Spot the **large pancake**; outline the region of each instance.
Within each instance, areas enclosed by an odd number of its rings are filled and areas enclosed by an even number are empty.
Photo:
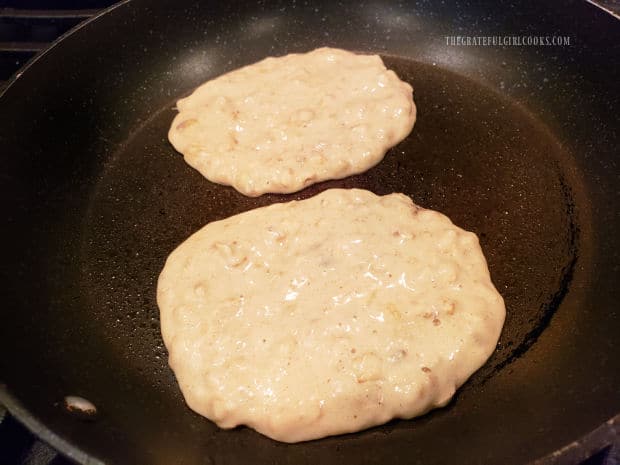
[[[506,315],[503,300],[493,285],[476,235],[456,227],[445,215],[415,206],[409,198],[399,193],[380,197],[368,191],[331,189],[306,200],[271,205],[208,224],[180,245],[169,257],[159,279],[158,292],[163,337],[170,354],[170,362],[189,407],[227,429],[243,423],[279,441],[294,442],[363,429],[397,417],[410,418],[447,403],[457,389],[493,353]]]

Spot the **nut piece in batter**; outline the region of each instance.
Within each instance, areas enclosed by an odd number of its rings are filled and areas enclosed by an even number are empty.
[[[411,86],[385,67],[378,55],[359,55],[335,48],[322,48],[303,54],[292,54],[276,58],[267,58],[259,62],[228,73],[203,84],[188,97],[177,101],[178,112],[170,128],[169,139],[173,146],[184,155],[186,162],[212,182],[232,186],[246,196],[258,196],[265,193],[292,193],[320,181],[342,178],[368,170],[382,160],[387,150],[405,138],[412,129],[416,116]]]
[[[458,387],[489,358],[496,345],[506,315],[503,300],[493,285],[476,235],[458,228],[443,214],[418,207],[402,193],[380,197],[366,190],[331,189],[306,200],[271,205],[208,224],[180,245],[169,257],[159,279],[157,293],[163,337],[170,354],[169,361],[189,407],[226,429],[244,424],[278,441],[293,442],[357,431],[397,418],[411,418],[448,402]]]

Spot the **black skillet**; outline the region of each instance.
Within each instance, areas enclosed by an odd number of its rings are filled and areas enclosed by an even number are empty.
[[[521,463],[537,459],[573,461],[614,439],[614,421],[605,423],[620,412],[620,370],[618,361],[620,233],[619,200],[620,22],[585,2],[390,2],[221,2],[132,0],[79,28],[35,61],[0,97],[0,200],[2,208],[2,316],[0,330],[0,401],[40,436],[79,461],[90,463],[182,464],[317,463]],[[244,427],[225,432],[186,408],[166,359],[160,335],[155,293],[156,279],[170,250],[207,222],[274,202],[306,197],[333,186],[367,188],[379,194],[403,191],[423,206],[439,210],[480,236],[495,284],[506,300],[508,317],[497,351],[460,391],[449,406],[412,421],[396,421],[364,432],[293,445],[278,444]],[[230,188],[211,184],[186,165],[165,139],[176,101],[202,81],[264,57],[307,50],[325,45],[381,54],[387,64],[414,86],[419,118],[411,135],[369,172],[343,180],[319,184],[294,195],[245,198]],[[569,36],[570,46],[453,46],[445,36]],[[85,397],[98,407],[98,417],[88,422],[67,413],[62,401],[67,394]]]

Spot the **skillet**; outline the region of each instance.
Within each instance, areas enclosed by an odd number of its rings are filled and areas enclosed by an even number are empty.
[[[0,99],[0,143],[3,167],[0,177],[0,200],[3,212],[2,321],[0,331],[0,402],[45,440],[81,463],[199,464],[232,463],[508,463],[574,461],[613,441],[620,406],[617,337],[620,332],[618,305],[620,169],[618,165],[620,22],[584,2],[326,2],[216,2],[131,0],[113,8],[64,37],[12,82]],[[404,192],[420,205],[446,213],[456,224],[479,234],[495,284],[507,303],[507,321],[497,351],[459,392],[449,406],[412,421],[396,421],[362,432],[294,445],[276,443],[244,427],[225,432],[186,408],[170,369],[161,339],[155,295],[156,279],[170,250],[205,223],[262,205],[307,197],[330,187],[362,187],[380,194]],[[381,54],[386,64],[414,86],[419,115],[413,133],[366,174],[319,184],[289,196],[270,195],[250,200],[227,187],[211,184],[186,165],[165,139],[176,101],[205,80],[270,55],[304,51],[325,45]],[[569,35],[570,46],[466,47],[448,45],[446,35]],[[98,415],[88,421],[67,413],[62,402],[66,395],[79,395],[96,404]]]

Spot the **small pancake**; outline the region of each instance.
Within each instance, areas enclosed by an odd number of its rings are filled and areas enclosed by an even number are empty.
[[[410,132],[415,122],[416,112],[410,85],[400,80],[394,72],[387,69],[378,55],[359,55],[339,49],[321,48],[305,54],[292,54],[277,58],[269,58],[223,75],[202,85],[188,97],[177,101],[178,113],[170,128],[169,139],[175,148],[185,156],[185,161],[212,182],[232,186],[246,196],[258,196],[265,193],[291,193],[322,180],[338,179],[365,171],[380,162],[388,149],[404,139]]]

